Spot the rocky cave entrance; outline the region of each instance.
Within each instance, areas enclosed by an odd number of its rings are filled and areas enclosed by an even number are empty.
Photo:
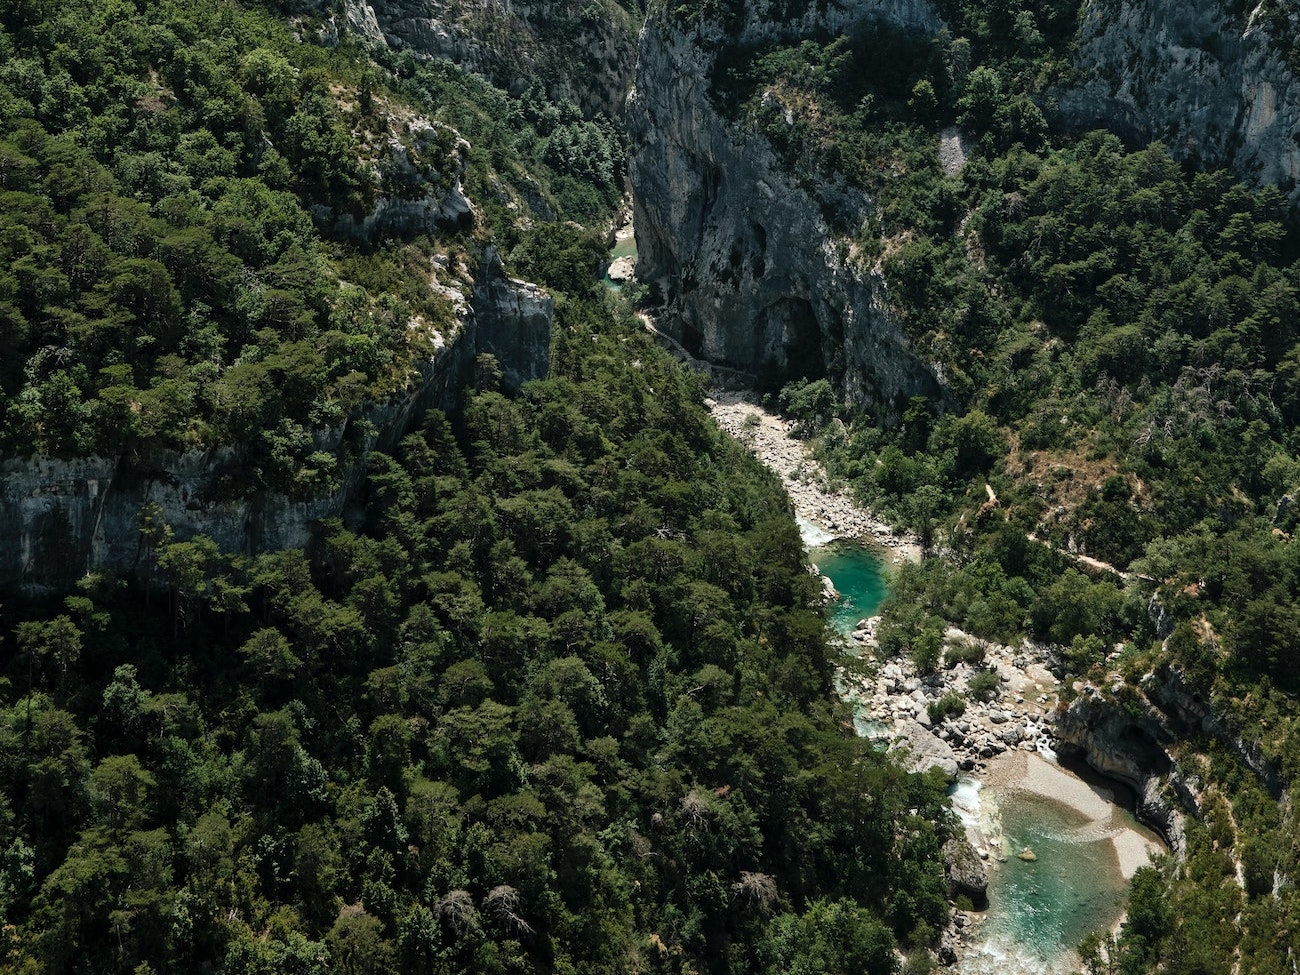
[[[755,332],[760,345],[754,360],[763,364],[762,375],[775,388],[793,379],[816,379],[826,377],[827,369],[822,344],[821,329],[811,302],[807,299],[795,296],[786,296],[766,307],[758,316]]]

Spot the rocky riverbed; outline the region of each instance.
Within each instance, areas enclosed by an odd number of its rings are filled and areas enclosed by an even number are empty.
[[[792,424],[768,412],[752,401],[751,394],[715,389],[705,404],[721,428],[750,449],[760,461],[780,477],[798,515],[823,533],[823,541],[842,538],[871,542],[883,549],[892,561],[919,561],[923,551],[917,539],[909,533],[899,532],[856,504],[848,490],[831,482],[804,442],[792,436]]]
[[[945,659],[934,673],[922,674],[907,656],[886,660],[871,673],[843,676],[851,696],[865,707],[867,719],[875,723],[896,749],[911,752],[910,765],[918,770],[938,765],[951,779],[961,771],[978,775],[988,761],[1011,750],[1051,752],[1060,684],[1046,666],[1047,652],[1028,642],[1016,648],[979,640],[953,627],[945,633]],[[878,617],[863,620],[850,638],[874,658]],[[971,682],[980,672],[996,675],[996,681],[987,692],[971,692]],[[945,714],[939,715],[944,700],[961,703]],[[946,667],[947,660],[966,658]]]

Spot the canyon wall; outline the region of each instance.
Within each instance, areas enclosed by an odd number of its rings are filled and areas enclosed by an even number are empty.
[[[337,427],[314,431],[315,449],[348,458],[336,489],[303,501],[272,490],[232,490],[231,484],[248,483],[251,459],[246,449],[232,445],[182,453],[158,450],[112,456],[69,459],[41,457],[15,458],[0,462],[0,587],[33,596],[69,590],[83,575],[101,570],[128,576],[146,571],[139,527],[141,510],[151,503],[180,540],[206,534],[224,551],[249,554],[305,546],[318,519],[342,516],[363,485],[367,456],[374,450],[391,450],[427,407],[453,407],[479,353],[496,355],[508,388],[548,373],[552,299],[535,286],[506,278],[496,252],[489,248],[469,299],[460,303],[459,316],[438,335],[436,355],[417,365],[407,386],[384,402],[362,410]]]
[[[1283,24],[1264,17],[1264,4],[1249,7],[1196,0],[1190,3],[1177,0],[1092,0],[1084,8],[1074,63],[1082,79],[1057,95],[1062,120],[1074,128],[1107,128],[1136,145],[1160,139],[1175,156],[1208,166],[1229,168],[1254,185],[1279,185],[1294,203],[1300,201],[1300,84],[1277,40],[1288,44],[1300,31],[1300,24]]]
[[[840,383],[850,398],[896,416],[913,395],[944,397],[936,369],[916,355],[889,306],[886,283],[874,264],[858,258],[849,242],[831,231],[821,204],[779,160],[764,139],[724,119],[715,106],[710,86],[713,57],[727,45],[845,30],[868,16],[929,32],[942,26],[929,6],[920,2],[859,3],[808,7],[798,19],[784,19],[761,3],[748,4],[739,30],[714,23],[677,24],[666,16],[653,17],[643,31],[636,86],[628,111],[628,127],[635,147],[631,167],[639,255],[637,277],[658,289],[665,303],[656,324],[695,356],[775,385],[795,377],[828,375]],[[833,198],[843,224],[860,224],[872,211],[873,202],[857,191],[827,187],[819,195]]]

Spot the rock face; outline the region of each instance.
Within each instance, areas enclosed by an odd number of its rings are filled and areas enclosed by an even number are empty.
[[[637,22],[617,3],[594,4],[573,0],[514,0],[504,3],[475,0],[345,0],[343,13],[348,26],[371,42],[421,56],[445,58],[482,75],[515,95],[523,92],[533,80],[542,80],[551,97],[572,100],[589,113],[602,112],[611,117],[621,116],[636,61]]]
[[[1150,707],[1124,708],[1094,688],[1087,688],[1058,718],[1056,728],[1059,752],[1082,757],[1095,770],[1132,788],[1137,797],[1137,812],[1142,819],[1159,829],[1172,849],[1180,855],[1184,852],[1183,810],[1166,796],[1163,786],[1168,779],[1186,810],[1195,814],[1194,789],[1186,788],[1172,753],[1175,737],[1158,710]]]
[[[916,721],[903,720],[895,723],[891,748],[902,760],[905,767],[914,772],[924,772],[932,768],[938,768],[950,780],[956,780],[958,772],[958,762],[951,746],[931,733],[929,729]]]
[[[711,103],[710,76],[714,54],[729,42],[747,43],[826,31],[834,33],[870,16],[925,30],[938,30],[939,22],[927,4],[905,2],[810,6],[801,19],[789,22],[757,1],[749,5],[739,36],[729,35],[714,23],[687,29],[670,23],[666,14],[653,17],[643,32],[636,88],[628,110],[628,126],[635,147],[631,167],[639,258],[637,277],[658,288],[668,304],[657,325],[694,356],[770,380],[827,375],[842,383],[850,397],[892,414],[914,394],[942,398],[942,388],[932,368],[916,355],[889,309],[884,280],[875,268],[863,265],[824,220],[821,206],[782,165],[764,140],[727,122]],[[851,225],[871,213],[871,200],[845,190],[838,208]]]
[[[949,896],[954,899],[959,896],[967,896],[975,908],[982,908],[987,902],[988,879],[986,866],[967,839],[962,836],[952,838],[945,842],[941,850]]]
[[[890,312],[886,284],[876,269],[863,264],[825,222],[823,207],[837,211],[837,221],[853,227],[871,212],[872,202],[821,174],[790,174],[761,136],[726,121],[714,107],[711,74],[716,53],[729,46],[837,33],[868,17],[933,34],[944,25],[924,0],[862,1],[796,7],[749,0],[725,28],[717,22],[677,23],[668,8],[652,15],[643,32],[635,92],[628,111],[641,280],[658,287],[667,304],[657,326],[697,358],[776,382],[804,375],[830,375],[854,399],[888,415],[912,394],[943,398],[941,376],[916,356]],[[1226,166],[1258,184],[1276,184],[1300,203],[1300,85],[1261,21],[1242,7],[1201,0],[1091,0],[1082,11],[1075,60],[1080,82],[1050,95],[1063,122],[1075,128],[1105,127],[1138,144],[1161,138],[1178,157]],[[801,183],[821,179],[815,201]]]
[[[474,287],[475,328],[477,352],[496,355],[508,389],[515,390],[525,381],[545,376],[549,369],[550,330],[553,312],[553,299],[536,285],[520,280],[505,277],[501,260],[495,248],[489,245],[484,258],[485,268]]]
[[[1124,0],[1118,3],[1093,0],[1085,7],[1075,62],[1085,80],[1057,96],[1063,119],[1077,128],[1104,127],[1137,144],[1161,139],[1177,157],[1230,168],[1253,183],[1280,185],[1295,204],[1300,200],[1300,85],[1260,18],[1260,5],[1225,4],[1208,0]]]
[[[336,232],[367,241],[388,237],[410,238],[423,234],[434,234],[443,229],[462,230],[471,228],[476,220],[474,206],[464,192],[463,181],[470,145],[448,126],[417,117],[406,121],[402,137],[391,131],[382,142],[380,164],[382,192],[370,213],[360,216],[333,213],[324,207],[314,207],[314,215],[324,223],[332,223]],[[436,162],[433,173],[424,170],[413,157],[430,157]]]
[[[1087,687],[1058,718],[1056,729],[1060,751],[1078,754],[1100,773],[1127,784],[1137,792],[1139,814],[1162,830],[1171,847],[1180,854],[1184,851],[1183,814],[1199,815],[1199,785],[1195,775],[1180,767],[1177,743],[1205,736],[1224,744],[1244,763],[1275,798],[1282,794],[1283,780],[1254,743],[1241,738],[1204,698],[1187,685],[1180,670],[1165,665],[1142,680],[1142,692],[1122,704],[1096,687]]]
[[[250,553],[305,546],[318,519],[342,515],[364,481],[365,459],[371,451],[392,449],[427,406],[451,407],[478,353],[496,354],[509,387],[547,373],[552,299],[534,286],[504,278],[496,252],[488,250],[471,302],[462,305],[459,320],[440,336],[436,357],[421,363],[405,389],[334,428],[315,431],[315,449],[332,453],[346,446],[352,459],[334,492],[304,501],[266,490],[232,496],[227,484],[248,479],[240,476],[250,460],[245,451],[231,446],[184,453],[158,451],[141,456],[95,457],[68,460],[38,457],[0,462],[0,585],[32,596],[67,590],[85,573],[104,570],[124,575],[147,574],[138,517],[144,504],[153,503],[181,541],[200,534],[210,536],[223,551]]]

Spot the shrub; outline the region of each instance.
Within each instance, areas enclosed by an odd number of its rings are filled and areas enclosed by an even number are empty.
[[[959,716],[966,711],[966,701],[960,693],[950,692],[930,703],[927,707],[927,713],[932,723],[938,724],[950,716]]]
[[[977,666],[983,664],[986,657],[986,644],[982,641],[972,643],[961,643],[948,646],[944,652],[944,662],[946,667],[950,669],[961,663],[968,663]]]
[[[967,689],[968,694],[972,699],[985,700],[994,695],[1000,686],[1001,680],[996,670],[990,668],[981,670],[972,676],[968,682]]]

